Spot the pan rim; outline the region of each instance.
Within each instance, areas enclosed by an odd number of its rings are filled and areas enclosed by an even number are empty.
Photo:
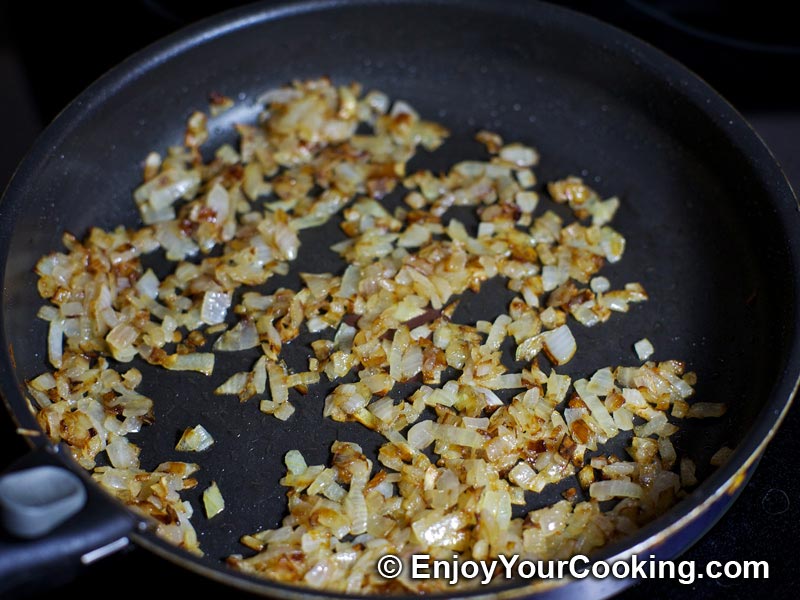
[[[757,170],[762,185],[776,201],[774,206],[782,223],[787,226],[797,218],[798,201],[787,178],[771,151],[742,115],[696,74],[656,48],[626,32],[592,17],[569,9],[544,3],[519,0],[491,3],[469,0],[304,0],[299,2],[260,3],[231,10],[208,18],[180,30],[132,55],[92,84],[65,108],[41,134],[15,171],[0,201],[0,256],[7,258],[10,239],[20,202],[13,203],[14,197],[24,195],[25,183],[36,173],[36,165],[91,114],[92,110],[152,68],[207,42],[263,22],[356,6],[369,7],[384,5],[429,5],[465,8],[490,14],[500,11],[529,18],[534,14],[546,14],[559,23],[566,24],[593,41],[602,38],[611,43],[620,44],[627,55],[633,54],[661,80],[667,73],[690,82],[680,92],[717,125],[729,120],[728,135],[753,162],[761,161]],[[795,305],[794,320],[791,325],[795,340],[787,354],[784,369],[747,434],[738,445],[729,461],[703,481],[689,497],[618,545],[611,546],[597,557],[616,558],[656,545],[666,537],[686,527],[739,482],[743,473],[751,468],[774,435],[790,407],[800,381],[800,309]],[[152,533],[135,533],[135,537],[140,545],[185,567],[231,585],[264,594],[277,592],[299,597],[329,597],[337,595],[259,579],[219,567],[214,568],[185,552],[170,546]],[[37,429],[36,421],[27,410],[24,395],[14,384],[13,356],[3,330],[0,337],[3,347],[0,357],[0,390],[7,409],[21,427]],[[785,240],[795,268],[790,283],[796,298],[800,298],[800,285],[797,268],[800,263],[800,242],[787,235]],[[525,594],[534,591],[529,584],[466,595],[477,597],[488,594],[495,598]],[[35,445],[50,443],[40,436],[26,440]],[[5,277],[5,259],[0,266],[0,277]]]

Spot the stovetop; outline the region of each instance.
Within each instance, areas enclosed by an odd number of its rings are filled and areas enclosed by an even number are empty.
[[[749,2],[745,13],[723,0],[696,2],[688,0],[633,0],[602,3],[574,0],[560,2],[606,20],[658,46],[691,67],[738,107],[766,142],[784,168],[795,189],[800,189],[800,98],[795,81],[784,85],[784,80],[800,71],[800,52],[794,24],[777,0],[760,0],[756,11]],[[112,3],[84,23],[72,2],[54,3],[45,10],[37,3],[0,3],[0,161],[0,188],[4,185],[42,126],[91,81],[132,52],[187,23],[218,11],[220,3],[142,0]],[[641,581],[618,598],[666,597],[679,598],[748,598],[758,594],[786,598],[800,586],[800,554],[791,545],[800,533],[800,471],[793,459],[800,454],[800,409],[790,410],[787,419],[768,448],[752,478],[730,510],[683,558],[704,564],[712,560],[767,560],[770,565],[770,580],[701,579],[688,586],[672,581]],[[138,548],[93,564],[77,580],[58,591],[62,594],[94,592],[119,586],[114,597],[125,597],[132,572],[154,583],[168,579],[172,590],[176,583],[187,597],[218,593],[231,597],[232,590],[181,570]],[[4,411],[0,410],[0,470],[26,451]],[[158,584],[143,583],[135,592],[136,596],[158,589]],[[108,27],[96,27],[98,20],[107,22]]]

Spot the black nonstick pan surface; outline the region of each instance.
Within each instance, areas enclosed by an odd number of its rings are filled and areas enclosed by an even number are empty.
[[[91,226],[136,225],[139,217],[130,195],[141,179],[141,162],[149,151],[181,143],[187,114],[205,109],[212,90],[239,99],[238,107],[211,121],[209,148],[230,139],[230,124],[255,118],[259,93],[289,81],[327,75],[337,82],[356,80],[410,102],[422,114],[447,126],[453,135],[438,152],[418,154],[411,166],[442,170],[460,158],[484,156],[473,135],[484,127],[538,148],[543,158],[536,174],[543,181],[580,174],[605,196],[618,195],[623,203],[614,225],[628,239],[625,258],[602,272],[614,283],[641,281],[652,300],[596,328],[572,327],[580,351],[562,372],[583,377],[606,365],[637,364],[631,345],[645,335],[656,345],[656,359],[681,358],[698,374],[697,398],[730,404],[724,418],[687,423],[675,438],[677,448],[695,458],[705,482],[669,513],[605,555],[636,549],[673,555],[697,538],[732,499],[731,484],[742,481],[787,410],[800,370],[797,296],[800,255],[800,218],[795,197],[770,152],[736,111],[699,79],[661,53],[626,34],[576,13],[533,2],[317,2],[248,7],[193,26],[137,54],[94,84],[55,120],[22,163],[0,203],[0,265],[3,283],[0,370],[3,398],[22,428],[37,429],[22,392],[24,381],[46,370],[46,324],[34,317],[41,304],[32,267],[41,255],[59,249],[63,230],[83,236]],[[249,368],[257,354],[238,353],[218,357],[214,376],[168,372],[144,365],[141,391],[154,399],[156,424],[130,439],[142,448],[142,466],[186,458],[173,450],[180,431],[199,422],[215,435],[214,448],[200,456],[199,486],[185,496],[200,508],[199,493],[214,479],[226,495],[226,511],[209,522],[198,509],[194,520],[205,554],[201,560],[175,550],[144,529],[133,534],[135,541],[187,567],[236,586],[281,597],[316,594],[243,577],[223,567],[222,557],[246,551],[238,542],[239,535],[278,525],[285,512],[283,455],[299,447],[311,465],[327,461],[332,440],[356,441],[373,455],[383,438],[354,423],[336,423],[321,416],[325,385],[292,402],[298,410],[285,424],[259,412],[256,400],[245,404],[210,392],[233,372]],[[336,218],[325,227],[304,231],[300,255],[289,276],[272,278],[262,291],[295,284],[298,271],[341,271],[343,266],[327,248],[342,237]],[[493,319],[510,299],[501,281],[463,299],[455,320]],[[289,366],[306,363],[309,337],[300,337],[283,352]],[[565,482],[531,498],[530,509],[552,503],[575,482]],[[729,463],[712,473],[708,458],[724,444],[737,449]],[[525,593],[510,584],[509,596]]]

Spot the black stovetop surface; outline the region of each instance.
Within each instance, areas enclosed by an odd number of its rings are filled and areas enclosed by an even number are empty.
[[[794,23],[777,0],[761,0],[756,8],[749,2],[745,13],[723,0],[700,2],[685,0],[635,0],[596,3],[573,0],[561,2],[624,28],[670,53],[700,74],[742,111],[771,148],[796,188],[800,190],[800,99],[796,85],[800,56]],[[197,0],[192,3],[145,0],[109,3],[86,22],[75,12],[75,3],[56,3],[46,8],[32,2],[11,4],[0,2],[0,176],[0,187],[4,186],[17,163],[40,129],[56,112],[100,74],[137,49],[195,19],[218,11],[224,4]],[[770,565],[770,580],[699,580],[688,586],[668,581],[643,581],[621,594],[618,598],[748,598],[758,594],[775,598],[790,597],[800,586],[800,552],[791,548],[800,533],[800,471],[794,459],[800,454],[800,410],[794,408],[764,455],[756,472],[730,510],[683,558],[704,564],[712,560],[767,560]],[[186,597],[218,593],[233,596],[233,591],[179,569],[138,548],[90,566],[80,578],[57,591],[60,595],[81,594],[117,587],[116,598],[129,597],[125,590],[136,586],[135,597],[159,588],[157,584],[127,585],[134,572],[153,582],[170,581],[169,589],[179,588]],[[0,410],[0,470],[26,451],[4,411]],[[98,20],[108,22],[108,27],[96,27]]]

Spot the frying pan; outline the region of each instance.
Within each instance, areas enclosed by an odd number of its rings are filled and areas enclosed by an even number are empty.
[[[292,79],[329,75],[336,81],[356,80],[411,102],[421,113],[446,125],[454,134],[438,152],[415,157],[412,167],[442,169],[460,158],[482,156],[471,136],[482,127],[535,146],[541,151],[540,182],[577,173],[605,195],[618,194],[623,201],[615,225],[629,241],[625,259],[603,271],[615,283],[641,281],[652,300],[600,327],[574,329],[580,351],[564,372],[582,377],[605,365],[635,364],[630,344],[645,336],[655,343],[657,359],[681,358],[698,373],[697,398],[729,403],[723,419],[686,424],[674,440],[679,451],[696,458],[702,483],[673,509],[626,540],[603,550],[598,559],[638,554],[673,558],[701,536],[731,503],[789,407],[800,373],[798,282],[800,215],[795,197],[773,156],[739,114],[702,81],[666,56],[625,33],[568,10],[536,2],[415,1],[371,2],[355,0],[253,6],[234,11],[184,30],[142,51],[94,83],[51,124],[19,167],[0,204],[0,266],[3,284],[0,377],[3,398],[21,429],[39,431],[24,395],[24,381],[46,370],[46,325],[34,317],[40,304],[32,268],[39,256],[59,248],[59,236],[65,229],[82,236],[92,226],[139,223],[131,192],[141,179],[140,163],[149,151],[180,143],[187,114],[206,107],[211,90],[240,99],[237,107],[211,122],[209,148],[229,139],[229,124],[254,118],[258,93]],[[241,589],[284,598],[321,597],[316,592],[251,578],[224,568],[220,558],[242,550],[238,536],[278,524],[285,511],[282,458],[289,449],[300,448],[310,463],[326,462],[333,439],[355,441],[374,454],[381,438],[356,424],[340,424],[321,417],[324,388],[294,402],[298,412],[285,424],[259,413],[256,405],[213,396],[210,391],[254,356],[219,356],[214,375],[176,374],[139,365],[144,374],[142,392],[154,398],[156,424],[133,437],[145,466],[182,457],[173,450],[178,432],[199,422],[215,435],[216,445],[201,456],[200,485],[186,496],[197,507],[200,491],[215,479],[227,497],[227,510],[213,520],[194,517],[206,557],[194,557],[161,541],[140,518],[103,494],[72,461],[40,435],[26,436],[34,450],[16,469],[47,462],[77,473],[88,491],[88,507],[44,538],[26,542],[0,536],[0,588],[17,587],[46,572],[48,581],[132,541],[180,566]],[[582,580],[541,586],[509,581],[474,593],[493,597],[607,595],[630,582]],[[340,235],[335,221],[324,228],[305,232],[294,272],[342,270],[328,248]],[[463,299],[456,319],[494,318],[509,300],[500,284]],[[707,467],[709,457],[724,444],[736,449],[729,461],[715,471]],[[309,351],[303,337],[288,346],[286,362],[300,364]],[[532,498],[528,510],[558,500],[566,482]],[[292,275],[270,281],[265,290],[296,282]]]

